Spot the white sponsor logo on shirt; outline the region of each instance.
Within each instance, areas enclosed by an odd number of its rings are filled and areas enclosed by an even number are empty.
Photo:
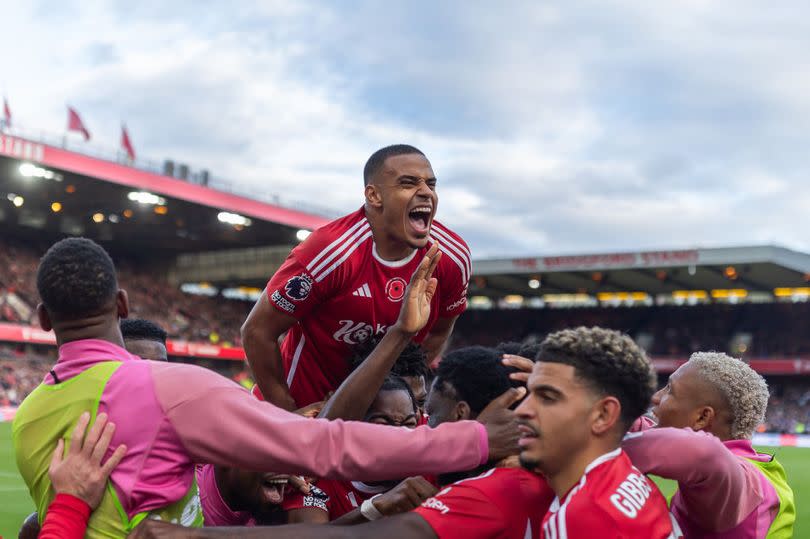
[[[296,306],[281,295],[279,291],[275,290],[271,296],[271,300],[275,303],[282,309],[290,313],[294,313]]]
[[[422,505],[423,507],[436,510],[443,514],[447,514],[450,510],[443,502],[434,497],[427,499]]]
[[[337,340],[352,345],[362,343],[369,339],[373,333],[373,327],[365,322],[356,322],[349,320],[340,320],[341,328],[336,331],[333,336]]]
[[[368,283],[364,283],[363,285],[355,290],[352,295],[355,296],[362,297],[371,298],[371,292]]]
[[[467,298],[468,297],[464,296],[452,304],[448,306],[447,305],[446,311],[451,311],[467,303]]]

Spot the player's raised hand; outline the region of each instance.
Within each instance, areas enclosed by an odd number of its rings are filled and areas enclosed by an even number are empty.
[[[510,389],[495,399],[478,415],[477,420],[483,424],[487,431],[489,446],[489,460],[500,460],[519,453],[518,441],[521,435],[518,426],[517,418],[514,411],[509,409],[512,405],[522,399],[526,394],[526,388]]]
[[[407,334],[416,334],[426,325],[430,316],[431,301],[436,291],[438,282],[433,275],[441,256],[437,242],[435,242],[427,252],[412,276],[409,284],[406,289],[398,319],[394,327]]]

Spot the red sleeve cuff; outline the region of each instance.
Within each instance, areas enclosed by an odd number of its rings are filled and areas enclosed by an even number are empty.
[[[50,508],[57,504],[63,508],[72,510],[78,512],[84,519],[89,518],[92,511],[89,505],[84,501],[70,494],[64,493],[58,493],[51,505]]]
[[[90,506],[82,500],[69,494],[58,494],[48,508],[38,538],[42,539],[80,539],[84,537],[91,512]]]

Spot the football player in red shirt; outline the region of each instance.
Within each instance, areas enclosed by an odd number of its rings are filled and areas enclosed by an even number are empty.
[[[423,153],[412,146],[396,145],[381,149],[370,157],[364,168],[365,205],[357,211],[319,228],[293,250],[282,266],[271,279],[242,327],[243,344],[260,393],[276,405],[291,410],[322,400],[328,392],[336,390],[349,373],[348,359],[352,346],[385,332],[396,320],[407,283],[427,250],[433,243],[438,243],[443,254],[435,273],[439,285],[432,301],[431,318],[414,339],[425,347],[429,361],[438,356],[452,330],[456,318],[464,311],[471,264],[469,248],[459,236],[434,219],[438,203],[435,174]],[[277,340],[286,332],[286,336],[280,347]]]
[[[542,343],[532,372],[528,380],[529,395],[516,410],[522,423],[521,462],[525,468],[541,472],[557,495],[543,520],[543,537],[577,539],[643,537],[647,539],[670,539],[680,537],[680,531],[671,519],[665,500],[652,481],[634,467],[620,446],[623,437],[632,424],[649,406],[655,387],[653,370],[644,352],[627,336],[612,330],[579,327],[550,334]]]

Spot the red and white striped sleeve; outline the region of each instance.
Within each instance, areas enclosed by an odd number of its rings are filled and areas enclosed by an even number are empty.
[[[470,249],[461,237],[437,221],[434,221],[431,228],[431,238],[439,243],[443,258],[440,264],[440,270],[438,274],[440,294],[440,317],[455,317],[463,313],[467,305],[467,292],[472,269],[472,260]]]
[[[293,249],[286,260],[269,281],[266,291],[270,303],[283,312],[301,320],[318,305],[330,298],[340,287],[341,266],[363,242],[371,237],[370,223],[364,218],[350,218],[354,215],[333,222],[315,231],[303,242]]]

